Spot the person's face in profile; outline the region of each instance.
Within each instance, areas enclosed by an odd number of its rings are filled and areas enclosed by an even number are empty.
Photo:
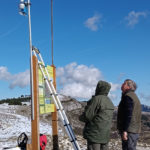
[[[130,89],[130,87],[129,87],[127,82],[124,82],[121,87],[121,89],[123,93]]]

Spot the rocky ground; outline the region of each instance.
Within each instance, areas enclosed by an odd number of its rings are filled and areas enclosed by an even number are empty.
[[[13,146],[17,144],[17,138],[20,134],[22,132],[26,132],[30,139],[31,131],[31,125],[30,116],[31,112],[30,110],[30,106],[8,106],[0,105],[0,150],[2,150],[2,147]],[[83,109],[86,104],[85,102],[79,102],[72,98],[63,96],[63,98],[61,97],[62,104],[65,110],[69,120],[76,135],[78,140],[78,142],[81,148],[81,150],[86,150],[86,141],[82,136],[82,132],[84,125],[83,123],[78,120],[78,116],[82,113]],[[142,132],[137,146],[137,150],[150,150],[150,129],[149,125],[150,119],[150,114],[148,113],[143,113],[142,118]],[[47,150],[52,150],[52,145],[53,145],[52,141],[51,122],[51,115],[45,115],[40,117],[40,132],[46,134],[48,139],[48,143],[46,149]],[[69,140],[60,118],[59,118],[58,122],[59,128],[59,149],[62,150],[73,150],[72,146]],[[121,150],[121,143],[120,138],[116,130],[116,112],[114,112],[113,124],[112,127],[111,138],[109,144],[109,150]]]
[[[69,141],[68,137],[61,137],[60,135],[59,139],[60,137],[59,142],[59,146],[60,150],[73,150],[71,143]],[[121,145],[121,140],[119,139],[111,139],[109,143],[109,150],[122,150]],[[86,150],[86,140],[81,137],[83,136],[77,136],[78,142],[80,146],[81,150]],[[137,145],[137,150],[150,150],[150,145],[149,145],[145,143],[140,143],[140,141]],[[47,146],[46,150],[52,149],[52,144],[50,141]],[[51,142],[52,141],[51,137],[48,136],[48,138]]]

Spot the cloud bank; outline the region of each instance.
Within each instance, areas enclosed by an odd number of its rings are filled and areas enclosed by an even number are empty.
[[[30,83],[30,72],[31,71],[27,70],[24,72],[22,72],[17,74],[11,75],[13,74],[9,73],[7,67],[1,66],[0,69],[0,80],[6,81],[10,83],[9,86],[9,88],[14,89],[12,88],[18,87],[23,88],[29,85]]]
[[[58,83],[61,88],[59,92],[62,94],[73,97],[78,98],[84,99],[88,99],[95,93],[95,89],[98,81],[100,80],[104,80],[104,78],[101,71],[98,69],[92,66],[80,65],[76,65],[78,64],[74,62],[74,63],[69,64],[64,67],[61,67],[57,68],[57,77],[59,80],[59,82]],[[111,90],[112,92],[117,90],[120,86],[121,85],[117,84],[110,83],[112,87]],[[116,97],[114,94],[110,93],[110,97],[114,98]]]
[[[123,19],[127,22],[127,26],[132,27],[133,27],[137,24],[139,23],[140,18],[144,17],[145,18],[146,18],[148,14],[146,14],[148,13],[144,11],[142,12],[138,12],[132,11],[130,12],[129,12],[128,16],[127,16]]]
[[[62,67],[57,68],[57,73],[56,71],[57,79],[57,86],[59,90],[59,94],[60,93],[64,95],[69,96],[80,99],[88,99],[93,95],[95,94],[95,89],[98,81],[101,80],[105,80],[101,71],[97,68],[93,66],[79,65],[76,63],[74,62]],[[12,89],[16,87],[24,88],[30,84],[30,71],[28,70],[24,71],[26,72],[21,72],[17,74],[12,74],[8,71],[7,67],[1,66],[0,69],[0,79],[9,83],[9,88]],[[115,84],[110,82],[111,86],[111,92],[109,93],[109,97],[113,99],[116,99],[117,95],[116,97],[115,91],[116,91],[121,88],[119,84]]]
[[[100,24],[102,26],[101,22],[102,16],[101,14],[95,14],[94,16],[87,19],[84,23],[84,25],[88,28],[93,31],[97,31],[99,27]]]

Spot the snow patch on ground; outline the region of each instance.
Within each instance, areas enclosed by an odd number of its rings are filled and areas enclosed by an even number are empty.
[[[17,142],[16,137],[17,137],[23,132],[25,132],[29,137],[31,134],[31,119],[27,117],[20,115],[16,114],[16,110],[18,106],[11,106],[6,104],[2,104],[1,106],[0,104],[0,149],[4,147],[16,146],[17,144]],[[47,123],[40,122],[42,123],[39,124],[40,132],[40,133],[44,134],[48,134],[50,135],[52,134],[52,130],[51,126]],[[10,140],[11,138],[11,142]]]

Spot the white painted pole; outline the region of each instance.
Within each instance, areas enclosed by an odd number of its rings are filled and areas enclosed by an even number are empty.
[[[30,52],[30,89],[31,97],[31,101],[32,109],[31,107],[32,115],[32,120],[34,120],[34,97],[33,92],[34,94],[33,83],[33,69],[32,71],[33,67],[32,52],[32,42],[31,27],[31,19],[30,8],[30,4],[31,6],[30,0],[28,0],[28,5],[27,3],[28,9],[28,15],[29,29],[29,38]]]

